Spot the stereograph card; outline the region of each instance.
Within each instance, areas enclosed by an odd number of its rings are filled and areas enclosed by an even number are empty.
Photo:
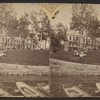
[[[56,97],[100,97],[100,13],[99,8],[100,10],[100,4],[76,3],[0,3],[0,97],[23,97],[40,98],[47,97],[45,98]]]

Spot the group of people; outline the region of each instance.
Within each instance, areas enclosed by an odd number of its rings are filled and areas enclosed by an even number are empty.
[[[82,57],[86,57],[87,55],[82,51],[78,51],[74,50],[74,56]]]

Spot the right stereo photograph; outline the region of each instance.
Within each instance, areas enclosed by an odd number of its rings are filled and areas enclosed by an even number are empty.
[[[51,97],[100,97],[100,4],[81,4],[77,3],[73,4],[68,3],[64,5],[63,5],[54,15],[51,20],[51,38],[50,57],[50,93]]]

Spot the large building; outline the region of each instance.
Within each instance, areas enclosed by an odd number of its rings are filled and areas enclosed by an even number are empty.
[[[34,42],[34,38],[26,37],[28,38],[16,37],[12,37],[4,35],[1,35],[0,38],[0,49],[49,49],[50,45],[50,39],[49,38],[46,40],[37,41],[37,42],[38,43]]]
[[[20,49],[24,48],[23,42],[24,44],[24,39],[20,37],[12,37],[6,36],[2,36],[1,47],[2,48],[6,49],[4,48],[8,49],[12,49],[10,48],[15,49]]]
[[[65,42],[64,40],[64,49],[65,51],[72,50],[87,50],[94,49],[98,49],[98,47],[100,44],[100,38],[92,38],[86,35],[87,34],[81,35],[80,36],[79,31],[68,31],[67,34],[67,38]]]

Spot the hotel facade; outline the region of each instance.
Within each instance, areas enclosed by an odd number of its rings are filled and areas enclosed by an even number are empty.
[[[66,41],[64,41],[64,51],[72,50],[70,51],[77,50],[85,50],[98,49],[98,48],[100,44],[100,38],[92,38],[84,34],[85,35],[80,35],[78,31],[68,31],[67,35],[66,36]]]
[[[36,41],[38,42],[36,43],[34,42],[34,38],[26,37],[28,38],[18,37],[12,37],[4,35],[1,35],[0,38],[0,49],[37,49],[38,50],[43,49],[48,50],[50,46],[50,40],[48,37],[47,40]]]

